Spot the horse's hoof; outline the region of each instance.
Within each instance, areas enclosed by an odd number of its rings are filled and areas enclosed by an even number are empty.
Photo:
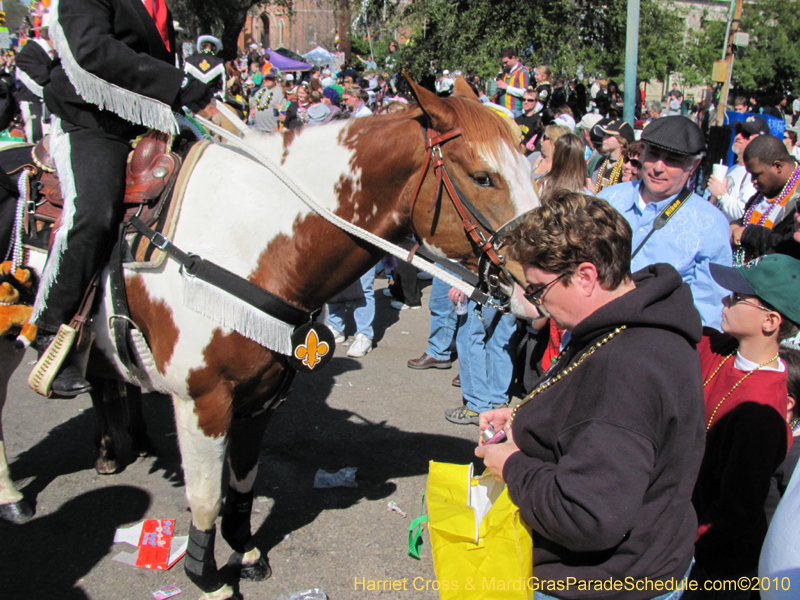
[[[142,438],[133,442],[133,452],[139,457],[148,457],[156,454],[155,446],[150,437],[145,434]]]
[[[102,475],[106,475],[115,474],[118,469],[118,464],[116,460],[111,459],[102,457],[98,457],[95,464],[95,468],[97,473]]]
[[[21,524],[27,521],[33,517],[34,512],[30,505],[24,499],[17,502],[4,504],[0,504],[0,518],[16,524]]]
[[[260,556],[256,561],[250,564],[243,564],[239,562],[240,558],[236,559],[237,564],[234,566],[238,571],[241,580],[256,581],[263,581],[267,579],[271,576],[272,572],[270,565],[264,556]],[[234,561],[234,557],[231,557],[231,561],[229,561],[229,565]],[[241,555],[233,555],[241,558]]]

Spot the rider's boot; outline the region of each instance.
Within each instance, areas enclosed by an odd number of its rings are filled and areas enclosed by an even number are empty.
[[[75,365],[66,360],[62,365],[51,386],[52,391],[59,396],[67,398],[71,398],[84,393],[88,393],[92,391],[92,386],[83,376],[80,370]],[[40,329],[36,338],[31,345],[37,352],[37,358],[40,359],[47,350],[57,335]]]

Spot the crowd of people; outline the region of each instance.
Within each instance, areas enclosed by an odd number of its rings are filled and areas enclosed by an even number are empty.
[[[468,302],[464,314],[455,314],[461,293],[434,282],[430,292],[431,334],[424,354],[407,362],[411,369],[448,368],[458,359],[462,404],[444,415],[453,423],[505,431],[508,442],[476,449],[491,473],[504,482],[534,535],[534,574],[545,580],[655,578],[683,581],[674,591],[606,594],[610,598],[750,598],[751,590],[718,587],[716,581],[776,574],[789,564],[796,568],[796,550],[774,547],[794,519],[783,501],[800,449],[792,440],[800,431],[794,409],[799,365],[800,223],[796,208],[798,189],[797,134],[787,124],[783,139],[772,134],[766,117],[776,115],[737,96],[729,110],[746,114],[733,123],[735,163],[703,178],[697,173],[708,147],[705,131],[714,120],[702,102],[691,118],[682,115],[682,93],[674,87],[666,107],[652,101],[635,129],[621,118],[623,99],[610,81],[600,102],[592,91],[575,111],[576,86],[551,85],[550,69],[540,65],[530,75],[510,48],[500,54],[504,73],[488,106],[515,120],[542,206],[530,213],[506,251],[523,266],[528,286],[514,298],[528,311],[523,319]],[[535,592],[535,599],[592,597],[584,592],[553,588],[554,594]]]
[[[684,597],[745,598],[750,592],[703,591],[703,582],[756,576],[768,528],[791,529],[793,514],[781,513],[779,502],[798,458],[792,440],[800,428],[795,412],[800,375],[800,351],[796,342],[800,317],[800,219],[797,212],[800,177],[796,131],[775,138],[764,115],[785,120],[786,99],[755,109],[746,98],[734,98],[732,111],[746,114],[734,123],[734,166],[698,178],[712,116],[712,102],[705,97],[688,119],[676,85],[665,106],[636,100],[639,129],[622,119],[625,99],[614,81],[565,82],[545,64],[528,70],[512,48],[505,48],[491,99],[477,75],[444,70],[424,83],[437,94],[448,96],[461,75],[484,104],[515,123],[540,204],[513,233],[506,255],[521,265],[526,280],[514,290],[515,314],[477,304],[435,279],[429,296],[430,334],[424,354],[407,362],[410,369],[451,368],[457,357],[462,404],[444,413],[450,423],[506,430],[506,443],[479,446],[476,451],[493,475],[504,482],[534,536],[534,571],[541,579],[692,579],[702,586]],[[105,40],[113,50],[119,43],[147,46],[151,51],[115,63],[102,53],[85,51],[86,20],[108,18],[89,3],[76,0],[59,5],[65,52],[76,49],[70,60],[55,61],[44,22],[38,42],[26,44],[13,66],[20,95],[26,137],[35,140],[51,128],[61,171],[73,173],[74,230],[59,228],[34,311],[46,348],[97,268],[118,215],[97,216],[110,198],[121,198],[130,139],[178,106],[202,112],[216,95],[253,128],[270,133],[409,108],[410,99],[393,69],[313,68],[305,72],[279,72],[268,52],[255,46],[236,62],[223,61],[219,39],[203,35],[181,71],[170,64],[168,29],[155,46],[149,28]],[[356,333],[346,354],[361,359],[372,350],[376,273],[385,270],[394,309],[421,307],[420,277],[410,264],[386,259],[328,305],[326,321],[337,342],[345,342],[345,305],[355,304]],[[106,91],[125,80],[128,94],[155,98],[152,112],[142,111],[135,123],[125,110],[100,118],[88,92],[77,96],[74,81]],[[679,598],[686,587],[668,593],[555,591],[535,598]],[[71,396],[90,389],[80,373],[64,372],[58,393]],[[117,3],[118,22],[137,22],[143,7]],[[768,576],[785,568],[777,551],[760,571]],[[81,69],[105,73],[107,80],[85,82]],[[158,79],[136,76],[140,60]],[[52,267],[71,278],[47,275]],[[151,13],[157,24],[167,14]]]

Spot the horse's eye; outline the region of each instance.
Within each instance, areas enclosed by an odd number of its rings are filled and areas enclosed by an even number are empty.
[[[482,187],[493,187],[493,183],[491,177],[487,173],[483,172],[476,172],[471,175],[476,184]]]

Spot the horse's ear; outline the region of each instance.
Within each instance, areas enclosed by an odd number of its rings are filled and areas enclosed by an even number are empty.
[[[458,96],[467,99],[472,100],[479,101],[479,99],[475,94],[472,88],[466,81],[463,77],[459,76],[455,79],[454,88],[454,96]]]
[[[403,73],[407,81],[410,86],[414,97],[425,114],[429,117],[432,126],[437,132],[442,133],[446,132],[452,129],[456,126],[456,116],[453,110],[447,106],[445,102],[438,96],[426,89],[416,84],[404,69]]]

